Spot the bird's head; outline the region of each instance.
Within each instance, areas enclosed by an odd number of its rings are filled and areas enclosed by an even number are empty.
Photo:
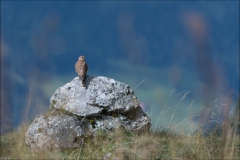
[[[80,56],[78,60],[84,61],[85,59],[85,57],[84,56]]]

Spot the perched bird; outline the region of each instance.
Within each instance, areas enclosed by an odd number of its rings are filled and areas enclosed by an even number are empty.
[[[80,56],[78,59],[78,60],[75,65],[75,69],[78,74],[78,75],[82,82],[82,86],[85,87],[85,84],[84,83],[86,78],[86,74],[88,70],[88,66],[86,62],[85,63],[85,58],[84,56]]]

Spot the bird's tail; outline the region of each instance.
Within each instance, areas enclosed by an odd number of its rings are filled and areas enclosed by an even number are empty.
[[[79,75],[79,80],[80,78],[82,82],[82,86],[85,87],[85,83],[84,85],[86,79],[86,75]]]

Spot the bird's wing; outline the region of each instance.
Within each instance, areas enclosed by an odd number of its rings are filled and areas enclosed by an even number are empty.
[[[88,70],[88,64],[87,66],[86,62],[83,62],[79,61],[75,64],[75,68],[76,72],[80,75],[86,75],[86,74]]]
[[[80,62],[78,60],[75,64],[75,70],[79,75],[80,73]]]

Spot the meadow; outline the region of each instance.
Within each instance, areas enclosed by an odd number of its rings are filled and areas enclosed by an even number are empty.
[[[140,134],[135,134],[128,132],[121,128],[112,132],[108,132],[101,130],[98,131],[95,137],[87,139],[85,141],[80,148],[64,150],[52,150],[41,152],[31,151],[26,145],[24,141],[25,132],[30,124],[29,122],[25,122],[15,130],[7,134],[1,135],[1,159],[239,159],[240,155],[240,147],[239,149],[240,139],[239,134],[237,134],[237,124],[232,124],[228,130],[225,138],[219,131],[223,129],[221,127],[215,129],[207,136],[203,136],[200,128],[194,132],[186,134],[184,131],[177,132],[172,129],[160,128],[153,127],[148,133]]]

